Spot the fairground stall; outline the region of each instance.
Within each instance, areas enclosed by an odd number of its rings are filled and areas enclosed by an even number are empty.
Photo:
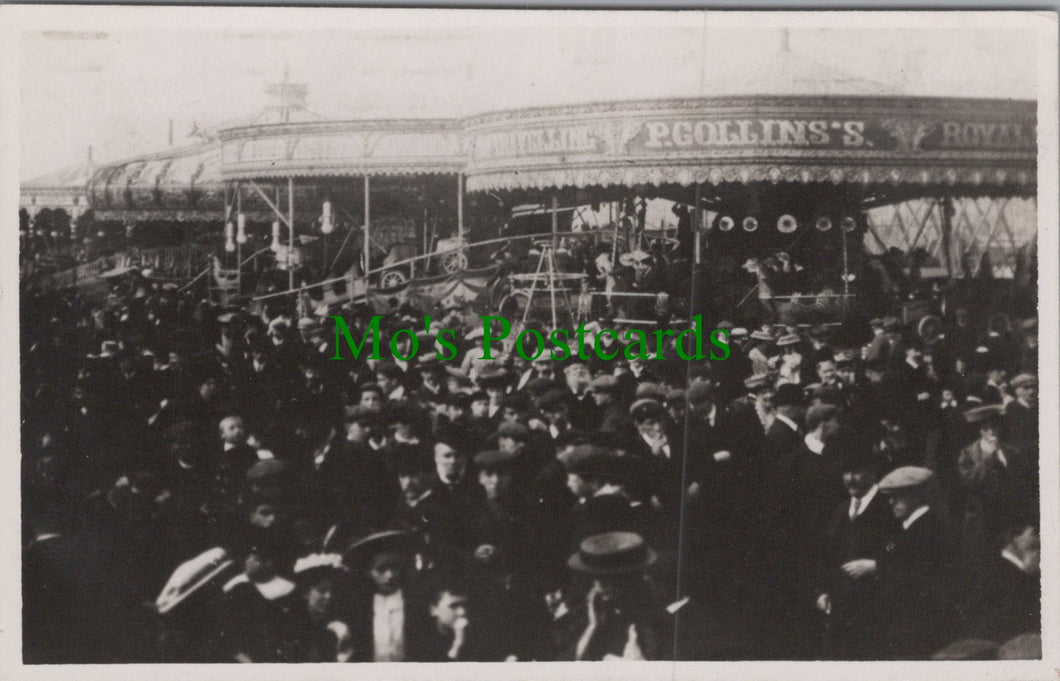
[[[1034,231],[1033,204],[1036,182],[1036,124],[1034,102],[897,97],[731,97],[719,98],[620,102],[503,112],[475,117],[466,122],[468,192],[488,192],[512,203],[534,201],[559,206],[609,202],[619,207],[612,229],[615,243],[655,253],[654,263],[669,267],[657,288],[670,295],[675,313],[702,312],[712,319],[725,318],[747,323],[824,323],[877,314],[893,314],[912,324],[931,310],[913,300],[894,310],[894,301],[919,297],[922,270],[940,276],[947,295],[968,295],[947,283],[971,275],[969,262],[986,254],[1007,263],[1008,289],[992,296],[1012,296],[1031,267]],[[644,202],[661,198],[674,202],[680,226],[673,238],[651,240]],[[1026,227],[1016,233],[1010,211],[1021,209]],[[989,273],[979,264],[973,271],[985,279]],[[619,230],[633,230],[620,240]]]

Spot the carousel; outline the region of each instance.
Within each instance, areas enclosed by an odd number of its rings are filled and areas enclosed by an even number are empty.
[[[589,206],[611,213],[590,255],[606,273],[621,269],[648,254],[657,275],[654,310],[669,306],[672,318],[703,312],[706,318],[734,320],[748,325],[841,323],[852,318],[891,313],[910,325],[933,312],[921,299],[929,288],[1006,307],[1033,266],[1033,231],[1014,234],[1008,212],[1022,203],[1032,219],[1036,180],[1035,102],[897,97],[731,97],[727,98],[640,101],[534,109],[475,117],[466,122],[467,186],[470,193],[488,193],[512,203],[534,201],[553,206],[553,233],[563,233],[559,205]],[[991,256],[1005,267],[1013,284],[984,298],[952,283],[960,279],[987,279]],[[660,231],[645,206],[660,200],[668,201],[678,219],[676,229]],[[572,286],[551,277],[549,259],[529,278],[566,294]],[[593,294],[613,316],[616,298],[609,282]],[[638,307],[632,302],[616,305],[619,313]],[[550,249],[558,249],[562,240],[552,236]],[[586,306],[579,302],[576,314],[586,315]],[[980,265],[972,269],[968,261],[978,256]]]

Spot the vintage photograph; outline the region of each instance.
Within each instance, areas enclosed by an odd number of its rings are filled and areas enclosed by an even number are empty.
[[[1057,366],[1039,363],[1039,316],[1055,319],[1055,295],[1039,300],[1039,191],[1055,203],[1056,183],[1039,183],[1039,141],[1056,130],[1056,108],[1042,119],[1041,58],[1057,59],[1055,14],[840,15],[424,10],[185,10],[189,19],[150,22],[154,8],[130,9],[131,23],[102,7],[21,20],[4,108],[17,115],[20,536],[22,665],[165,663],[1042,660],[1043,570],[1043,507],[1055,515],[1056,444],[1040,445],[1039,378],[1055,390]]]

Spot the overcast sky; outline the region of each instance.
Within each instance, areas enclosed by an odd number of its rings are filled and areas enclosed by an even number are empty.
[[[463,13],[467,21],[438,21],[435,14],[372,13],[371,28],[357,28],[357,21],[338,22],[341,28],[288,31],[264,30],[259,24],[244,31],[222,30],[236,21],[198,30],[180,29],[54,30],[23,33],[21,49],[21,176],[24,180],[82,161],[90,144],[96,161],[106,162],[165,148],[169,121],[173,119],[176,144],[186,143],[193,127],[249,119],[269,103],[264,84],[280,79],[287,64],[293,81],[308,84],[308,108],[328,118],[451,117],[515,107],[606,100],[735,94],[845,94],[922,95],[1034,99],[1036,73],[1033,41],[1019,29],[892,28],[884,21],[848,28],[792,28],[786,32],[761,20],[725,26],[704,13],[652,13],[632,22],[629,14],[535,13],[535,26],[519,27],[495,14]]]

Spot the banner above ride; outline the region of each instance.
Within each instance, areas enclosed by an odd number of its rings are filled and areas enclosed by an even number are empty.
[[[793,182],[921,187],[933,194],[941,186],[976,194],[1029,196],[1034,194],[1036,163],[1036,107],[1035,102],[922,98],[804,97],[749,97],[625,102],[534,109],[481,116],[465,121],[464,131],[468,157],[468,191],[626,186]]]

